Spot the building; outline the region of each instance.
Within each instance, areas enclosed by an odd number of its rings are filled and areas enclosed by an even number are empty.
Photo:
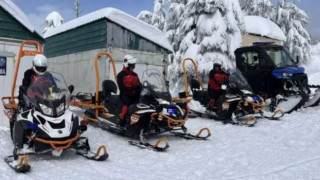
[[[0,85],[0,97],[6,96],[10,95],[15,65],[15,61],[17,57],[19,50],[20,45],[23,40],[35,40],[43,42],[44,40],[35,30],[24,13],[10,0],[1,0],[0,3]],[[21,85],[23,75],[25,70],[31,67],[32,61],[32,57],[24,57],[20,65],[20,71],[18,75],[17,83],[17,87]],[[9,122],[7,118],[3,115],[3,107],[1,103],[0,108],[0,126],[8,126]],[[26,46],[26,49],[35,50],[35,47],[30,46]],[[16,94],[18,89],[16,88]]]
[[[56,72],[59,72],[65,76],[67,82],[75,86],[75,92],[95,92],[95,80],[94,59],[96,54],[101,51],[107,51],[112,55],[116,62],[117,71],[119,72],[122,68],[123,57],[127,54],[132,55],[139,59],[138,63],[135,70],[140,77],[145,69],[152,68],[156,68],[165,73],[167,61],[167,55],[172,52],[172,48],[164,33],[152,26],[134,17],[114,8],[105,8],[75,19],[61,25],[53,29],[47,31],[44,35],[45,40],[44,53],[49,59],[50,69]],[[99,65],[101,77],[101,81],[105,79],[114,79],[112,67],[108,61],[103,58]]]
[[[248,46],[252,45],[253,42],[274,42],[275,44],[282,45],[286,41],[286,37],[280,27],[278,26],[273,22],[268,19],[258,16],[245,16],[244,19],[246,30],[246,34],[243,34],[242,39],[242,45],[244,46]]]

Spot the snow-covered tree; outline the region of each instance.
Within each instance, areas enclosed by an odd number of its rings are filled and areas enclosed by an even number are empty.
[[[141,11],[137,17],[139,19],[149,24],[152,24],[152,20],[153,14],[152,12],[144,10],[145,11]]]
[[[164,30],[164,26],[166,17],[166,11],[164,7],[164,4],[165,0],[155,0],[154,3],[154,10],[152,20],[152,24],[156,27],[162,31]]]
[[[278,0],[278,10],[276,22],[281,28],[286,35],[287,36],[287,40],[284,45],[288,49],[290,54],[294,58],[298,56],[301,58],[301,62],[306,63],[310,58],[311,49],[310,40],[310,36],[306,28],[308,21],[308,17],[306,13],[302,10],[298,8],[296,4],[299,1],[282,0]]]
[[[174,39],[175,43],[179,45],[175,53],[174,61],[169,68],[169,76],[173,82],[181,82],[179,83],[173,83],[177,86],[172,90],[176,92],[183,85],[182,80],[182,69],[181,65],[183,58],[190,57],[196,60],[200,74],[207,75],[212,68],[213,62],[221,62],[225,68],[229,68],[234,67],[234,52],[242,43],[241,33],[244,29],[243,24],[243,15],[238,1],[232,0],[188,0],[185,6],[183,15],[179,19],[177,24],[178,26]]]
[[[167,13],[164,30],[166,33],[166,35],[174,50],[174,51],[178,51],[180,44],[181,40],[181,36],[178,36],[177,31],[177,30],[181,23],[183,19],[181,18],[184,13],[186,2],[188,0],[172,0],[169,8]]]
[[[246,15],[251,15],[260,16],[271,20],[275,19],[276,15],[276,9],[274,5],[269,1],[271,0],[239,0],[239,1],[241,8]]]
[[[316,57],[320,57],[320,42],[317,43],[313,45],[312,44],[312,48],[311,55]]]
[[[54,11],[49,14],[48,15],[45,20],[44,23],[45,27],[43,31],[43,34],[47,32],[49,30],[56,27],[61,25],[62,23],[63,25],[63,21],[64,21],[62,17],[58,12]]]

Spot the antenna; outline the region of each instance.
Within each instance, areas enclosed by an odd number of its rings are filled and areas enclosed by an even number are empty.
[[[80,17],[79,16],[80,7],[79,9],[80,5],[80,4],[79,0],[75,0],[75,4],[76,18]]]

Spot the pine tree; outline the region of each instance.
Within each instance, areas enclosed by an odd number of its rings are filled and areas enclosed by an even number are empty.
[[[277,10],[278,10],[276,22],[281,28],[286,35],[287,36],[287,40],[284,45],[289,51],[289,52],[293,58],[299,56],[302,63],[306,63],[310,59],[311,49],[310,40],[310,36],[306,29],[308,22],[308,17],[306,13],[302,10],[298,8],[296,4],[299,1],[279,0]]]
[[[141,11],[137,17],[139,19],[149,24],[152,24],[152,21],[153,13],[149,11],[144,11],[146,10],[142,11]]]
[[[61,25],[62,23],[63,25],[63,21],[64,21],[62,17],[58,12],[54,11],[49,14],[48,15],[45,20],[44,23],[45,27],[43,31],[43,35],[44,34],[49,30],[56,27]]]
[[[185,11],[178,21],[177,33],[175,34],[174,43],[179,45],[177,49],[175,46],[175,55],[173,63],[169,68],[169,77],[171,77],[172,82],[181,82],[179,83],[175,83],[176,87],[173,91],[180,89],[183,83],[182,84],[181,74],[176,72],[182,72],[181,64],[184,57],[189,57],[193,58],[197,61],[200,74],[206,76],[212,68],[213,62],[221,62],[225,68],[229,68],[234,67],[234,52],[241,44],[242,39],[241,37],[241,33],[244,29],[243,24],[243,15],[238,1],[230,0],[188,0],[185,6]]]
[[[155,0],[154,3],[154,11],[152,19],[152,24],[156,27],[162,31],[164,30],[165,19],[166,17],[166,12],[164,8],[164,2],[166,1],[162,0]]]
[[[243,10],[244,14],[248,15],[252,15],[259,16],[272,20],[274,20],[276,16],[276,9],[274,5],[269,1],[271,0],[239,0],[240,5],[242,10]]]
[[[179,48],[181,40],[181,36],[178,36],[177,31],[177,30],[181,23],[183,19],[181,17],[184,13],[186,2],[186,0],[172,0],[167,13],[164,30],[166,33],[166,35],[174,50],[175,51],[177,51]]]

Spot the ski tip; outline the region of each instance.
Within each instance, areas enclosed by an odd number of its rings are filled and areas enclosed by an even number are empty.
[[[97,150],[96,154],[94,155],[94,159],[98,161],[102,161],[106,160],[109,156],[108,151],[107,153],[107,149],[105,145],[101,145],[103,146],[100,146]],[[102,149],[103,153],[101,156],[100,153]]]

